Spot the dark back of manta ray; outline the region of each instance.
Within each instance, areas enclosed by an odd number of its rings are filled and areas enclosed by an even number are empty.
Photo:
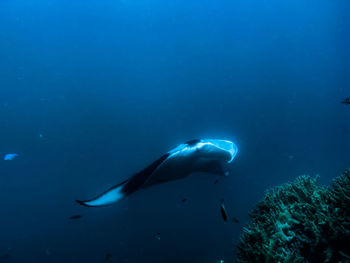
[[[133,176],[128,180],[127,181],[126,185],[122,188],[123,193],[128,194],[130,194],[134,192],[140,188],[152,174],[157,167],[170,155],[167,153],[155,161],[150,165]]]
[[[126,194],[130,194],[134,192],[138,189],[144,184],[154,171],[163,161],[169,157],[169,153],[166,153],[147,167],[136,174],[131,178],[128,180],[122,191]],[[190,140],[185,143],[189,146],[193,146],[195,145],[201,141],[200,139],[194,139]]]

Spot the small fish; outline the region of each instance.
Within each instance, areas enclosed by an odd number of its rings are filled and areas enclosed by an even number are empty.
[[[7,161],[13,160],[15,158],[19,156],[19,154],[14,153],[12,154],[7,154],[4,156],[4,160]]]
[[[161,233],[159,231],[156,236],[157,240],[160,240],[160,237]]]
[[[5,262],[9,260],[10,256],[10,255],[11,254],[8,253],[0,255],[0,262]]]
[[[184,203],[189,199],[185,198],[180,201],[183,203]]]
[[[105,261],[109,261],[112,257],[113,256],[109,253],[106,253],[105,257]]]
[[[239,223],[239,221],[236,217],[232,217],[232,222],[237,223]]]
[[[217,184],[219,181],[219,179],[216,179],[214,182],[214,184]]]
[[[340,102],[343,104],[345,104],[350,105],[350,97],[348,97],[344,99]]]
[[[73,219],[79,219],[83,217],[80,215],[73,215],[69,218],[71,219],[75,220]]]
[[[226,209],[224,205],[224,201],[222,198],[221,202],[220,209],[222,219],[226,222],[228,221],[228,215]]]

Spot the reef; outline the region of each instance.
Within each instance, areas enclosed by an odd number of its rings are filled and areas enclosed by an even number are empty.
[[[263,200],[259,202],[250,214],[251,224],[243,230],[237,249],[237,262],[272,263],[346,263],[350,263],[350,170],[346,170],[343,174],[335,179],[330,187],[318,186],[318,177],[302,176],[298,178],[293,182],[278,186],[267,191]]]

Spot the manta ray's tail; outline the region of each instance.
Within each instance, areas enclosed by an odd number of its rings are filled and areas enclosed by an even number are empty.
[[[129,181],[127,180],[111,188],[94,198],[90,200],[80,201],[82,200],[77,200],[75,201],[81,205],[89,207],[95,207],[106,206],[119,201],[126,197],[127,193],[126,191],[123,191],[123,189],[127,183]]]

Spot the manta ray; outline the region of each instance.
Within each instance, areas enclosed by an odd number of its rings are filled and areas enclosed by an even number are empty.
[[[194,139],[181,144],[163,155],[148,166],[128,179],[118,184],[107,190],[93,199],[84,201],[76,200],[81,205],[89,207],[95,207],[106,206],[119,201],[139,190],[148,188],[160,184],[184,178],[195,172],[203,172],[224,175],[228,175],[228,166],[234,159],[238,151],[237,146],[232,142],[227,140],[211,139]]]

